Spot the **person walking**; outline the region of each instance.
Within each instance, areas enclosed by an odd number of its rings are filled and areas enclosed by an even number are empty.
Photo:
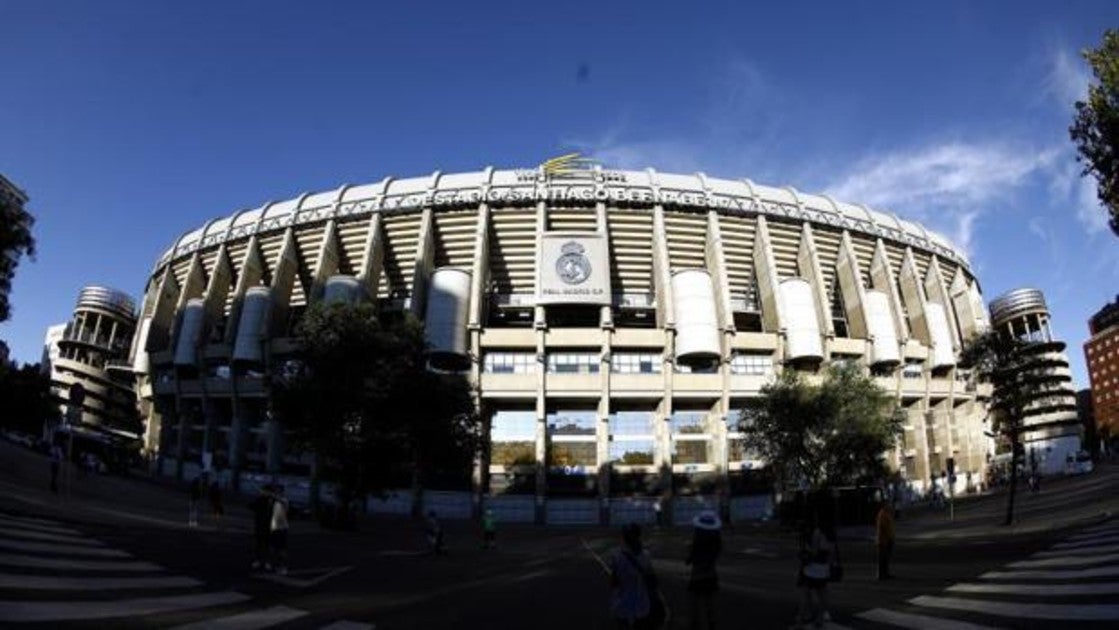
[[[876,541],[878,568],[877,573],[877,580],[885,580],[893,577],[890,570],[890,563],[893,553],[895,541],[895,522],[892,508],[888,502],[883,502],[876,518]]]
[[[829,620],[827,584],[831,578],[836,556],[835,532],[829,525],[821,522],[818,515],[814,515],[803,553],[803,558],[800,578],[804,591],[804,598],[798,620],[800,624],[812,623],[814,627],[822,627],[825,622]]]
[[[56,443],[50,448],[50,491],[54,494],[58,495],[58,479],[63,459],[63,452],[61,446]]]
[[[722,549],[721,534],[721,521],[713,511],[705,510],[693,519],[693,538],[684,563],[692,567],[687,588],[690,600],[691,626],[693,630],[711,630],[716,627],[714,602],[715,594],[718,590],[718,577],[716,569],[716,563]]]
[[[664,627],[668,617],[667,608],[660,593],[658,581],[649,555],[642,545],[640,525],[630,524],[622,528],[622,544],[611,557],[607,568],[609,572],[611,589],[610,610],[619,630],[634,630],[657,629]]]
[[[277,573],[281,575],[287,575],[287,554],[289,525],[288,521],[289,503],[285,495],[284,485],[276,484],[273,489],[272,508],[270,526],[270,545],[273,565]]]
[[[260,487],[259,493],[250,504],[250,508],[253,514],[253,561],[251,567],[254,571],[262,570],[267,571],[272,570],[270,548],[270,536],[273,506],[272,487],[269,483]]]
[[[199,503],[202,497],[202,491],[204,483],[204,473],[195,477],[191,482],[189,488],[188,526],[195,527],[198,525],[198,517]]]
[[[495,548],[496,528],[496,519],[492,509],[487,508],[484,513],[482,518],[483,540],[483,549],[491,549]]]
[[[430,511],[427,513],[426,526],[426,534],[432,554],[438,556],[447,554],[445,546],[444,531],[435,511]]]
[[[208,489],[209,498],[212,516],[217,527],[221,527],[221,520],[224,513],[222,491],[220,481],[218,476],[214,475]]]

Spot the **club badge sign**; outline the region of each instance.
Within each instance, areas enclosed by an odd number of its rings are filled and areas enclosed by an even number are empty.
[[[538,253],[537,268],[539,276],[537,304],[588,304],[609,305],[611,300],[609,265],[606,240],[603,236],[595,233],[573,233],[551,233],[543,235],[541,247]]]

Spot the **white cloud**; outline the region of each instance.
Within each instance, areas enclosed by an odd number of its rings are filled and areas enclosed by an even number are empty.
[[[1051,149],[1039,151],[997,143],[950,142],[874,155],[864,158],[827,188],[828,192],[841,200],[866,204],[884,211],[893,211],[949,234],[955,244],[970,253],[975,224],[983,214],[993,209],[1023,187],[1039,172],[1049,170],[1059,151]]]
[[[1091,74],[1085,62],[1077,55],[1064,48],[1058,48],[1053,51],[1050,59],[1049,68],[1045,75],[1043,85],[1045,93],[1054,99],[1063,107],[1071,108],[1074,102],[1086,100]]]
[[[1054,203],[1072,207],[1075,211],[1077,219],[1088,234],[1092,235],[1109,230],[1107,212],[1098,199],[1096,188],[1096,181],[1092,176],[1082,177],[1079,164],[1075,162],[1070,150],[1064,167],[1053,171],[1050,183],[1049,190]]]

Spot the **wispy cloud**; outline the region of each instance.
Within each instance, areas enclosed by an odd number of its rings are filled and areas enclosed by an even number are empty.
[[[1066,47],[1055,47],[1050,55],[1049,66],[1043,81],[1043,89],[1046,94],[1065,107],[1071,107],[1072,103],[1086,99],[1088,87],[1091,77],[1088,67],[1080,57],[1072,52]]]
[[[981,216],[1008,200],[1037,173],[1050,169],[1058,150],[1030,150],[999,142],[985,143],[948,142],[872,155],[862,159],[827,187],[828,192],[840,199],[865,203],[883,210],[891,210],[949,234],[955,244],[970,252],[972,248],[974,228]]]

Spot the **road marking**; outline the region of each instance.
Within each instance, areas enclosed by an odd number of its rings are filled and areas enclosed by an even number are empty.
[[[368,623],[361,623],[344,620],[340,620],[321,627],[320,630],[375,630],[375,625]]]
[[[58,525],[30,522],[26,520],[4,516],[0,516],[0,524],[7,526],[33,530],[56,534],[81,536],[81,532],[70,528]]]
[[[982,579],[1049,579],[1060,580],[1105,577],[1119,577],[1119,566],[1109,566],[1083,569],[1059,570],[1034,570],[1012,571],[998,571],[985,573],[979,576]]]
[[[62,558],[50,558],[12,554],[0,553],[0,565],[49,569],[99,571],[123,571],[127,572],[140,571],[163,571],[162,567],[148,562],[136,561],[88,560],[74,560]]]
[[[0,549],[29,552],[64,554],[75,556],[98,557],[116,557],[121,558],[132,557],[129,553],[120,550],[103,547],[76,546],[68,544],[54,543],[17,541],[0,538]]]
[[[30,540],[37,540],[77,544],[82,544],[90,546],[105,546],[101,543],[88,538],[64,535],[49,534],[42,532],[37,532],[0,526],[0,536]]]
[[[251,611],[225,617],[203,620],[198,622],[174,627],[175,630],[255,630],[283,623],[307,615],[308,611],[282,606],[275,606],[270,608]]]
[[[998,601],[944,597],[920,596],[909,600],[910,603],[920,606],[975,612],[991,615],[1020,619],[1079,620],[1119,620],[1119,605],[1078,603],[1074,604],[1047,604]]]
[[[56,520],[33,517],[21,515],[16,515],[8,513],[0,513],[0,518],[17,521],[21,521],[33,524],[52,526],[62,526],[63,524]]]
[[[1098,538],[1074,542],[1066,542],[1053,545],[1052,549],[1071,549],[1092,546],[1102,544],[1119,543],[1119,536],[1113,535],[1108,535]]]
[[[1114,526],[1110,528],[1098,530],[1091,532],[1086,531],[1069,537],[1068,541],[1076,541],[1115,535],[1119,534],[1119,526]]]
[[[1068,549],[1045,551],[1035,553],[1032,557],[1036,558],[1059,557],[1074,557],[1080,555],[1086,555],[1106,553],[1115,553],[1119,552],[1119,544],[1113,544],[1111,545],[1102,545]]]
[[[97,590],[182,588],[201,586],[201,582],[192,578],[184,576],[130,577],[121,578],[95,576],[91,577],[58,577],[0,573],[0,588],[20,590],[60,590],[93,591]]]
[[[991,630],[991,627],[953,620],[901,612],[879,608],[857,614],[857,617],[878,623],[898,626],[914,630]]]
[[[1112,554],[1108,555],[1101,555],[1089,557],[1078,556],[1042,559],[1038,560],[1028,560],[1010,563],[1006,567],[1011,568],[1022,569],[1076,566],[1090,564],[1096,564],[1119,561],[1119,554]]]
[[[288,571],[287,575],[281,575],[269,573],[255,575],[255,577],[292,587],[301,588],[307,588],[321,583],[330,578],[352,570],[352,566],[315,568]],[[314,577],[299,577],[309,575]]]
[[[209,607],[243,602],[249,600],[249,596],[231,591],[173,596],[100,601],[0,601],[0,622],[36,622],[99,619],[145,615]]]
[[[948,591],[968,593],[989,593],[1023,595],[1056,596],[1119,594],[1119,583],[1064,584],[1050,585],[1022,584],[976,584],[968,583],[956,584],[947,588]]]

